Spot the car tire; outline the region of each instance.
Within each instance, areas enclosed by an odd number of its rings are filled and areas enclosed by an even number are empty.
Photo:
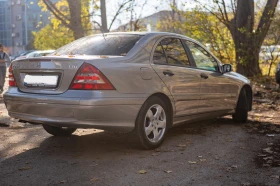
[[[237,105],[235,112],[232,116],[234,121],[238,123],[246,123],[248,118],[248,103],[245,89],[242,89],[240,93]]]
[[[136,123],[134,132],[138,139],[141,148],[146,149],[154,149],[160,146],[164,140],[165,135],[169,125],[170,127],[170,114],[168,113],[168,109],[166,105],[163,100],[158,97],[151,97],[144,103],[140,111],[136,120]]]
[[[52,126],[47,124],[43,124],[43,127],[45,130],[46,131],[50,134],[54,135],[55,136],[69,136],[76,131],[76,128],[70,128],[64,127],[66,128]]]

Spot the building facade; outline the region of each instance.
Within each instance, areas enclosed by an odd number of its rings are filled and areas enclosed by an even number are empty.
[[[9,4],[7,0],[0,0],[0,43],[1,43],[8,48],[5,48],[10,52],[12,44],[11,31],[11,13],[9,8],[6,7],[9,7]]]
[[[40,7],[38,5],[38,0],[0,0],[0,41],[5,47],[7,52],[12,55],[16,55],[28,49],[33,39],[32,32],[38,31],[42,28],[49,23],[49,16],[50,16],[49,12],[42,12]]]

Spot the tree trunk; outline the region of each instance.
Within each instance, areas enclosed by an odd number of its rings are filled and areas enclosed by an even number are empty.
[[[275,12],[275,9],[279,0],[267,0],[267,3],[263,12],[257,29],[254,31],[254,24],[255,20],[254,19],[255,15],[254,6],[254,0],[237,0],[237,7],[236,12],[234,17],[231,21],[226,24],[230,31],[235,44],[236,54],[237,72],[242,74],[248,77],[256,76],[257,75],[261,75],[261,71],[259,65],[259,54],[261,46],[268,31],[270,24]]]
[[[82,9],[81,1],[73,0],[67,0],[69,6],[70,14],[70,27],[74,34],[74,38],[77,39],[78,39],[84,36],[85,32],[83,27],[81,18],[82,12],[81,13]]]
[[[254,42],[252,39],[250,43],[250,41],[247,43],[253,47],[247,47],[248,45],[238,47],[238,49],[236,46],[236,58],[237,66],[236,71],[239,73],[244,75],[248,77],[256,76],[261,74],[261,71],[259,65],[259,56],[260,46],[254,46]]]
[[[270,76],[272,67],[273,65],[273,60],[271,60],[268,73],[268,76]]]
[[[231,22],[230,29],[235,45],[237,69],[236,68],[237,72],[246,76],[249,77],[261,74],[261,71],[259,67],[259,57],[260,45],[256,41],[256,39],[253,33],[254,21],[254,0],[247,0],[245,1],[239,0],[237,5],[237,9],[235,17]]]

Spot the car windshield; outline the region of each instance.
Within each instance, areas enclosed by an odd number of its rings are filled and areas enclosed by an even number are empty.
[[[106,55],[113,56],[126,56],[126,55],[134,46],[139,40],[142,36],[133,34],[129,35],[109,35],[103,34],[105,35],[89,36],[85,37],[77,40],[62,47],[55,51],[53,55],[101,55],[108,56]]]

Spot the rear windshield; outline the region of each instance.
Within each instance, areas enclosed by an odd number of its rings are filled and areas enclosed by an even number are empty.
[[[64,46],[60,48],[54,52],[54,55],[105,55],[124,56],[132,49],[142,36],[138,35],[107,35],[103,35],[93,36],[89,36],[79,39]]]

